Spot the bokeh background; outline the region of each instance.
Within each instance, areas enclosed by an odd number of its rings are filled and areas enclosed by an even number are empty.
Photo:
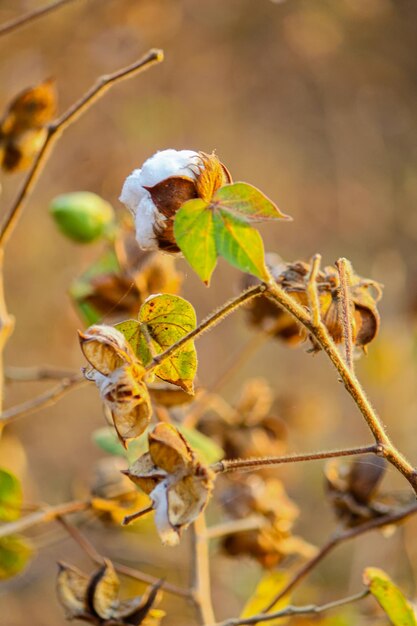
[[[56,194],[85,189],[102,195],[121,214],[125,213],[117,198],[126,175],[156,151],[167,147],[216,151],[236,179],[260,186],[294,221],[262,229],[267,248],[290,262],[320,251],[326,264],[347,256],[359,273],[384,283],[381,332],[356,368],[374,404],[400,449],[417,464],[417,355],[416,334],[417,312],[417,114],[417,7],[414,0],[226,0],[79,0],[0,40],[0,103],[3,108],[21,90],[51,76],[56,78],[62,112],[100,76],[132,62],[151,47],[163,47],[167,60],[145,74],[114,88],[62,136],[30,199],[6,254],[6,292],[9,309],[18,324],[5,352],[8,365],[28,366],[47,363],[76,370],[83,364],[75,331],[81,325],[67,295],[70,282],[100,254],[100,244],[80,247],[64,239],[56,230],[46,208]],[[0,462],[23,478],[26,502],[60,503],[80,493],[102,454],[90,434],[104,423],[97,390],[85,386],[57,403],[6,428],[0,446]],[[224,399],[233,403],[246,379],[265,376],[276,394],[276,410],[288,426],[288,450],[293,452],[369,442],[369,433],[324,356],[307,354],[305,348],[291,349],[273,341],[263,346],[224,388]],[[298,602],[324,602],[358,590],[364,565],[384,566],[412,599],[416,595],[417,520],[411,520],[389,539],[370,534],[332,554],[294,596]],[[53,525],[31,533],[40,551],[26,573],[0,586],[0,625],[62,626],[66,621],[53,593],[57,558],[90,568],[83,554]],[[177,549],[161,549],[152,529],[148,535],[92,522],[85,530],[102,552],[184,586],[188,578],[188,536]],[[301,511],[295,531],[313,544],[322,545],[336,524],[324,494],[321,462],[275,470]],[[247,557],[236,561],[220,554],[213,544],[212,565],[214,602],[219,618],[236,615],[258,580],[262,568]],[[241,312],[198,342],[200,385],[210,386],[253,334]],[[239,273],[220,261],[210,289],[206,289],[181,260],[179,266],[186,276],[183,293],[195,306],[200,319],[239,290]],[[166,595],[167,626],[193,624],[192,610],[181,602]],[[38,383],[9,383],[5,406],[11,406],[48,388]],[[0,0],[0,22],[44,4],[44,0]],[[2,176],[1,213],[5,215],[25,175]],[[390,469],[383,485],[405,501],[411,497],[407,484]],[[386,623],[366,614],[343,623]],[[141,591],[140,585],[125,584],[127,594]]]

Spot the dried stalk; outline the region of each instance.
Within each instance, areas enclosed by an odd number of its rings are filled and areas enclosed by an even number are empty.
[[[366,589],[358,593],[320,606],[315,605],[299,606],[289,606],[279,611],[266,615],[262,613],[246,618],[234,618],[226,620],[220,623],[215,624],[212,626],[248,626],[266,622],[281,618],[294,616],[311,615],[317,615],[328,611],[360,600],[369,595],[370,591]]]
[[[55,10],[75,0],[55,0],[55,2],[48,3],[47,5],[34,9],[34,10],[16,18],[6,22],[0,26],[0,37],[15,31],[20,28],[29,24]]]
[[[190,584],[191,592],[191,597],[195,606],[197,615],[198,623],[202,625],[213,623],[215,618],[211,600],[210,570],[209,563],[208,543],[206,534],[207,532],[204,513],[202,513],[194,523],[190,526],[191,538],[191,563],[192,567]]]
[[[61,398],[69,392],[81,387],[87,383],[83,375],[77,374],[70,378],[64,378],[61,383],[41,394],[29,400],[6,410],[0,415],[0,425],[4,425],[19,418],[56,403]]]
[[[353,528],[337,533],[332,537],[328,541],[311,560],[307,561],[293,576],[287,583],[263,610],[264,614],[269,611],[285,596],[296,586],[336,547],[348,541],[366,533],[392,524],[396,524],[405,519],[417,513],[417,503],[411,506],[391,514],[380,517]]]

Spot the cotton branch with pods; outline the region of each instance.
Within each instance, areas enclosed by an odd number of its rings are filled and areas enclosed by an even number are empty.
[[[387,459],[417,491],[417,472],[392,443],[353,371],[353,323],[350,296],[350,267],[344,258],[337,262],[340,283],[339,302],[346,359],[342,357],[322,318],[321,303],[317,282],[320,266],[319,254],[312,259],[305,283],[306,303],[301,303],[284,289],[271,274],[264,261],[262,244],[250,223],[259,219],[286,219],[257,189],[241,183],[233,184],[229,172],[214,156],[184,150],[183,162],[176,175],[172,172],[171,153],[163,166],[166,178],[155,182],[152,168],[146,173],[151,180],[142,180],[144,170],[132,174],[121,197],[135,215],[138,239],[144,248],[156,247],[176,253],[180,250],[205,283],[209,283],[218,255],[224,257],[240,269],[256,276],[260,281],[220,308],[168,346],[154,337],[162,330],[156,328],[149,311],[145,311],[139,326],[129,329],[142,345],[124,344],[101,341],[99,357],[83,350],[93,369],[93,377],[113,413],[114,424],[123,444],[132,437],[130,427],[122,431],[119,427],[133,416],[120,407],[126,402],[118,397],[119,378],[112,375],[123,368],[125,390],[134,381],[136,392],[129,407],[140,408],[141,416],[148,423],[151,417],[148,402],[144,397],[148,380],[155,375],[191,390],[193,378],[171,380],[170,368],[173,359],[183,354],[193,342],[239,308],[256,298],[268,296],[301,325],[312,339],[315,349],[320,348],[327,354],[370,429],[376,442],[357,447],[280,456],[221,460],[207,467],[199,461],[185,439],[166,428],[149,435],[149,452],[132,474],[139,483],[154,481],[144,489],[153,499],[153,507],[161,510],[161,528],[179,533],[182,527],[192,525],[192,577],[189,590],[178,589],[168,583],[161,584],[166,590],[191,599],[195,606],[199,623],[209,625],[215,620],[211,599],[207,543],[211,529],[206,530],[203,511],[214,485],[216,474],[253,471],[280,464],[367,454],[371,453]],[[37,180],[56,142],[64,130],[84,112],[112,85],[162,60],[161,51],[152,51],[144,58],[130,66],[101,79],[71,108],[48,127],[46,137],[19,194],[0,231],[1,253],[21,214],[24,203]],[[299,572],[261,614],[246,618],[235,618],[221,622],[223,626],[268,622],[273,618],[295,615],[316,614],[362,598],[368,591],[321,606],[291,607],[266,616],[281,596],[301,580],[337,545],[366,532],[397,522],[414,514],[416,508],[411,506],[335,536]],[[71,537],[82,547],[97,564],[106,563],[79,532],[66,521],[67,516],[93,508],[90,500],[47,507],[1,527],[0,538],[52,520],[57,520]],[[55,401],[67,390],[82,384],[78,375],[63,376],[60,385],[31,402],[3,411],[1,416],[4,423]],[[2,293],[0,301],[3,349],[13,326]],[[191,245],[189,239],[198,222],[198,235],[215,232],[214,238],[205,240],[205,256]],[[174,492],[185,512],[177,523],[173,523],[170,497]],[[114,569],[121,574],[156,584],[146,575],[117,564]],[[75,613],[71,616],[93,621],[107,619],[94,606],[92,614]],[[196,491],[195,502],[190,503],[181,490],[190,482]],[[161,448],[177,455],[174,465],[161,456]],[[102,372],[100,359],[109,346],[111,355]],[[109,613],[111,619],[128,619],[120,613]],[[91,333],[82,338],[86,344],[96,339]],[[233,229],[236,241],[232,242],[228,238]],[[203,497],[199,491],[202,484],[205,490]]]

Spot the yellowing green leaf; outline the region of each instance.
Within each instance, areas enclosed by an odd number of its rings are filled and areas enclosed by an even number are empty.
[[[205,202],[200,199],[194,199],[184,203],[175,216],[174,227],[174,233],[177,244],[183,253],[185,258],[204,283],[208,285],[217,261],[217,256],[214,232],[213,213]]]
[[[132,347],[136,355],[145,366],[151,362],[153,357],[163,352],[197,327],[195,311],[191,304],[178,296],[165,294],[149,297],[142,306],[139,313],[139,321],[130,320],[117,324],[116,328],[124,335]],[[194,342],[189,342],[181,348],[157,367],[153,372],[162,380],[177,385],[188,392],[193,392],[193,382],[197,367],[197,357]]]
[[[217,252],[231,264],[244,272],[252,274],[261,279],[268,279],[268,273],[265,266],[263,241],[258,231],[245,222],[236,218],[225,211],[219,210],[214,213],[215,236]]]
[[[5,521],[11,521],[17,519],[20,515],[20,510],[22,502],[22,491],[20,482],[16,476],[7,470],[3,469],[0,469],[0,520]]]
[[[262,612],[265,608],[288,582],[288,575],[280,571],[273,571],[264,575],[259,582],[254,593],[247,602],[240,616],[242,618],[247,618]],[[273,608],[273,613],[288,606],[288,596],[284,596]],[[269,626],[279,626],[285,623],[287,620],[281,618],[267,622]]]
[[[4,580],[12,577],[20,573],[26,566],[34,550],[25,538],[18,535],[11,535],[1,538],[0,539],[0,580]]]
[[[208,437],[194,428],[190,428],[180,425],[177,426],[179,431],[187,440],[193,450],[197,451],[204,462],[211,464],[216,462],[224,458],[225,454],[222,448],[216,444],[213,440]]]
[[[236,216],[251,221],[261,221],[275,219],[290,219],[279,211],[278,207],[257,188],[244,182],[237,182],[230,184],[224,185],[217,190],[212,200],[212,205],[230,212]]]
[[[398,588],[384,571],[377,568],[369,567],[365,569],[363,576],[364,582],[370,591],[386,614],[393,626],[417,626],[417,622],[415,613],[411,605]]]
[[[160,354],[183,337],[196,328],[196,315],[193,306],[181,297],[167,294],[163,294],[148,298],[142,306],[139,313],[139,320],[142,325],[142,334],[146,340],[141,343],[140,348],[142,361],[145,365],[151,361],[153,354]],[[193,381],[196,373],[197,363],[197,356],[193,341],[188,343],[166,360],[155,370],[155,374],[161,379],[179,386],[189,392],[193,392]]]

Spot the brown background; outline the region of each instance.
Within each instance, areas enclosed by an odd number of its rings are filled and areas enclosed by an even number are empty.
[[[70,281],[98,255],[100,246],[77,247],[57,233],[47,211],[49,200],[59,193],[75,190],[96,191],[123,212],[117,199],[125,176],[158,149],[170,147],[216,151],[237,180],[252,182],[268,194],[295,221],[263,229],[267,248],[292,261],[320,251],[328,265],[341,255],[351,259],[357,272],[385,283],[381,332],[367,357],[356,366],[369,394],[399,447],[416,463],[417,407],[416,377],[417,143],[417,6],[414,0],[289,0],[275,3],[267,0],[80,0],[0,41],[0,102],[2,107],[21,90],[49,76],[56,76],[62,112],[91,85],[97,76],[132,62],[152,46],[164,48],[167,61],[142,76],[116,87],[63,136],[26,207],[25,214],[6,252],[7,303],[18,324],[6,352],[7,363],[21,366],[48,363],[77,369],[82,363],[75,331],[80,324],[66,294]],[[91,441],[91,432],[104,423],[96,391],[85,387],[52,406],[7,428],[0,448],[1,464],[13,468],[24,478],[26,501],[59,502],[73,497],[102,454]],[[247,376],[265,376],[273,386],[289,428],[289,450],[298,451],[368,442],[369,434],[324,357],[307,355],[303,348],[290,350],[274,342],[263,348],[225,390],[226,397],[233,401]],[[390,540],[371,535],[341,549],[327,560],[298,595],[297,600],[322,602],[358,590],[364,565],[383,565],[411,596],[415,596],[416,522],[412,520]],[[36,532],[35,541],[44,547],[24,575],[0,586],[0,625],[5,626],[59,626],[65,622],[54,595],[55,560],[60,557],[89,567],[82,554],[53,527]],[[92,526],[90,535],[104,552],[181,584],[187,584],[187,537],[178,549],[160,549],[157,540],[142,540],[138,533]],[[321,463],[276,470],[302,511],[296,531],[320,546],[335,523],[323,495]],[[236,614],[259,577],[259,567],[247,559],[237,563],[213,553],[214,602],[219,618]],[[199,381],[209,385],[251,334],[240,313],[199,342]],[[186,277],[184,295],[195,304],[200,318],[238,290],[238,273],[221,261],[208,291],[181,261]],[[0,0],[0,22],[40,5],[44,1]],[[5,214],[23,179],[22,174],[2,178],[1,212]],[[44,389],[39,384],[14,384],[7,387],[7,407]],[[167,626],[191,624],[190,611],[177,601],[169,598]],[[385,486],[409,498],[407,485],[390,469]],[[127,592],[138,592],[139,586],[127,586]]]

